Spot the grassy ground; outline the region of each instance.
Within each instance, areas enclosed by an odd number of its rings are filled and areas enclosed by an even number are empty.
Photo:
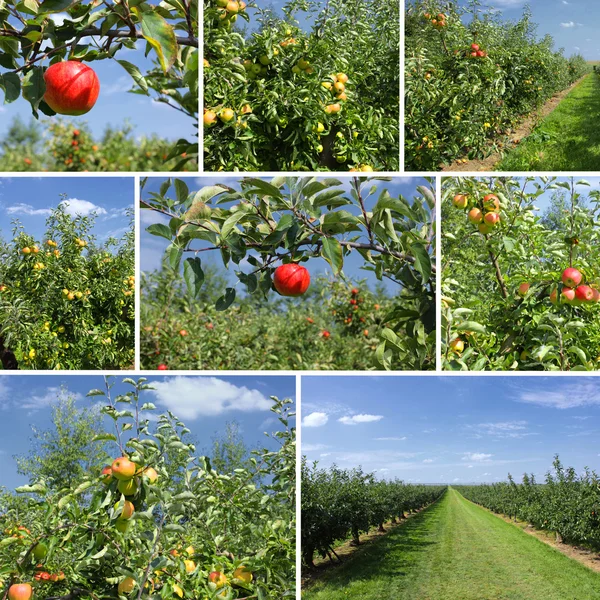
[[[357,553],[340,567],[329,572],[301,595],[304,600],[338,600],[352,598],[363,600],[380,600],[384,598],[411,600],[585,600],[600,599],[600,576],[533,537],[466,500],[451,488],[442,499],[425,511]]]
[[[576,86],[551,114],[525,139],[519,147],[508,153],[504,159],[494,169],[501,171],[592,171],[600,169],[600,121],[597,117],[600,113],[600,76],[594,73],[586,77],[580,84]]]

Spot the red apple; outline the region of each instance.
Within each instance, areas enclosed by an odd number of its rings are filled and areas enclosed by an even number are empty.
[[[209,583],[213,584],[217,588],[222,587],[227,584],[227,577],[222,573],[218,571],[214,571],[209,573],[208,579]]]
[[[168,370],[168,367],[164,364],[159,364],[157,368],[159,370]]]
[[[65,115],[76,116],[82,115],[90,111],[96,102],[99,94],[100,86],[99,80],[95,72],[89,67],[78,61],[63,61],[51,65],[44,73],[46,88],[44,100],[56,113]]]
[[[11,585],[8,591],[8,600],[30,600],[33,594],[31,585],[28,583],[24,583],[22,584],[15,584]]]
[[[106,466],[102,469],[101,474],[101,479],[103,483],[108,484],[112,478],[112,470],[110,466]]]
[[[467,196],[463,194],[457,194],[459,195],[455,195],[453,199],[453,203],[455,207],[460,209],[464,209],[467,207],[468,201]]]
[[[481,210],[477,208],[474,208],[469,211],[468,216],[469,221],[474,224],[478,224],[482,222],[483,218],[483,214]]]
[[[488,194],[483,198],[484,206],[488,212],[499,212],[500,208],[500,202],[498,197],[494,194]]]
[[[471,45],[471,49],[474,51],[476,51],[480,50],[480,46],[478,44],[474,43]]]
[[[274,286],[280,295],[294,297],[303,295],[307,290],[310,284],[310,276],[308,270],[304,267],[295,263],[289,263],[280,266],[274,271],[273,282]]]
[[[594,297],[594,292],[590,286],[584,285],[579,285],[575,290],[575,295],[576,299],[582,302],[589,302],[593,301]]]
[[[557,296],[557,289],[554,289],[549,298],[552,304],[557,304],[558,301]]]
[[[561,301],[566,303],[570,303],[574,301],[575,299],[575,290],[571,288],[567,287],[564,287],[561,293]]]
[[[592,289],[593,295],[592,301],[595,302],[600,302],[600,291],[594,288]]]
[[[526,282],[522,282],[524,283],[521,283],[518,289],[518,291],[519,295],[524,296],[526,295],[530,288],[530,284]]]
[[[112,474],[116,479],[121,480],[126,480],[130,479],[135,475],[136,469],[136,465],[126,457],[121,457],[114,460],[111,467]]]
[[[486,224],[493,227],[499,223],[501,219],[499,214],[495,212],[489,212],[485,214],[484,219],[485,224]]]
[[[562,278],[563,284],[571,288],[577,287],[582,281],[582,276],[581,272],[574,268],[570,267],[563,271]]]
[[[330,332],[326,330],[325,329],[322,333],[322,337],[326,339],[328,339],[330,336]]]

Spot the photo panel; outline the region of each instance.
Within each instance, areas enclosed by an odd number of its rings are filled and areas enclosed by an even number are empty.
[[[599,371],[600,349],[597,333],[600,326],[600,264],[596,255],[600,238],[600,180],[596,177],[451,177],[442,179],[441,334],[442,369],[452,371]]]
[[[0,463],[2,475],[0,522],[4,536],[0,545],[0,584],[11,599],[42,598],[92,597],[189,598],[227,598],[231,600],[259,597],[271,600],[294,596],[295,584],[296,492],[295,377],[219,377],[179,376],[115,377],[45,374],[0,377],[0,406],[11,417],[0,422]]]
[[[135,181],[133,177],[0,177],[0,370],[130,370],[135,368]]]
[[[146,178],[141,189],[141,367],[152,370],[435,370],[435,180],[421,178],[357,177],[334,179],[315,176],[262,178],[218,176],[187,179]]]
[[[600,461],[597,455],[600,385],[598,377],[506,376],[399,376],[377,377],[355,376],[302,376],[301,439],[301,574],[303,600],[377,599],[387,597],[414,599],[473,600],[500,598],[597,598],[600,574],[596,558],[600,549],[597,508]]]

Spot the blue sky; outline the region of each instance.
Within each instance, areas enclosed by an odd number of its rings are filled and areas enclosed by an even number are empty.
[[[199,454],[210,453],[212,437],[222,433],[226,422],[237,421],[246,446],[275,449],[277,445],[269,441],[264,432],[270,433],[282,429],[275,415],[269,410],[272,405],[270,395],[295,399],[295,378],[274,376],[230,377],[161,377],[147,376],[148,381],[156,387],[155,391],[146,392],[146,401],[154,403],[157,407],[156,416],[170,410],[185,423],[190,430]],[[61,375],[45,376],[5,376],[0,377],[0,485],[10,489],[26,483],[26,479],[18,474],[13,456],[29,453],[33,426],[44,431],[50,428],[51,408],[61,393],[61,387],[75,399],[79,408],[94,406],[102,397],[85,398],[91,389],[104,389],[104,379],[100,376]],[[118,377],[112,391],[113,397],[131,390],[131,386],[123,385]],[[106,425],[112,432],[113,422],[107,418]]]
[[[181,137],[192,141],[197,129],[193,120],[180,112],[163,104],[154,102],[148,97],[127,92],[134,87],[132,78],[116,60],[107,59],[88,63],[98,76],[101,86],[99,98],[93,109],[81,117],[61,117],[74,122],[86,121],[95,136],[100,136],[108,125],[120,127],[126,120],[135,127],[133,134],[136,138],[145,135],[156,134],[169,140],[175,140]],[[32,117],[30,104],[21,97],[12,104],[4,104],[3,92],[0,92],[0,138],[4,135],[13,119],[17,114],[27,123]],[[137,41],[136,50],[123,49],[116,54],[115,58],[133,63],[144,73],[153,67],[154,53],[150,53],[147,59],[144,55],[145,42]],[[66,16],[62,12],[53,17],[60,22]],[[40,119],[45,120],[50,119],[40,113]]]
[[[581,54],[588,60],[600,60],[600,39],[597,34],[597,24],[600,17],[600,3],[595,0],[483,0],[482,6],[495,8],[502,14],[503,18],[513,21],[519,20],[523,13],[524,6],[528,5],[531,9],[533,22],[538,25],[537,33],[539,38],[547,34],[551,35],[555,42],[555,49],[564,48],[566,56]],[[459,4],[464,6],[469,3],[465,0],[459,0]]]
[[[551,466],[554,455],[559,453],[562,463],[579,471],[588,466],[600,474],[600,377],[507,377],[503,376],[419,377],[402,376],[382,377],[349,376],[313,377],[302,377],[302,454],[326,467],[334,463],[343,468],[360,466],[382,478],[398,478],[408,482],[463,484],[473,482],[504,481],[510,472],[519,481],[524,472],[534,473],[540,482]]]
[[[150,271],[159,269],[165,248],[170,244],[166,239],[147,233],[146,228],[153,223],[168,223],[168,218],[149,210],[141,210],[141,271]],[[392,196],[403,195],[410,203],[417,194],[416,189],[418,185],[428,185],[424,178],[414,177],[399,177],[390,182],[378,181],[371,183],[378,186],[378,191],[366,201],[367,211],[374,206],[381,189],[387,189]],[[356,253],[344,258],[344,271],[347,276],[358,279],[366,279],[372,288],[377,282],[377,280],[371,272],[363,271],[360,267],[364,264],[362,258]],[[233,188],[240,189],[238,182],[239,177],[216,176],[183,178],[191,191],[220,183],[226,183]],[[305,264],[313,278],[319,274],[332,276],[331,268],[328,263],[319,257]],[[154,177],[149,179],[142,193],[142,199],[146,198],[149,192],[158,192],[164,177]],[[386,280],[384,284],[391,294],[398,292],[398,286]],[[201,256],[202,261],[210,262],[218,260],[218,256],[212,257],[208,251]],[[344,206],[342,209],[359,214],[353,207]],[[210,244],[199,241],[194,247],[201,248]],[[173,188],[169,191],[173,194]],[[345,188],[349,189],[348,183]],[[221,268],[223,264],[219,261]]]
[[[96,210],[98,214],[93,232],[98,242],[102,243],[111,236],[121,238],[129,229],[129,218],[125,216],[126,209],[134,207],[134,178],[128,177],[0,177],[0,236],[6,241],[12,239],[12,219],[19,219],[24,226],[26,231],[41,241],[46,230],[45,225],[51,209],[57,207],[61,201],[60,194],[67,194],[68,210],[73,214],[89,215]]]

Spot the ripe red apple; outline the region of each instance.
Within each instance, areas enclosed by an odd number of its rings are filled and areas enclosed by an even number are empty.
[[[524,296],[526,295],[530,288],[530,284],[526,282],[522,282],[524,283],[521,283],[518,289],[518,291],[519,295]]]
[[[121,480],[126,480],[130,479],[135,475],[136,469],[136,465],[126,457],[121,457],[113,461],[111,468],[112,474],[116,479]]]
[[[549,298],[552,304],[557,304],[558,300],[557,295],[557,289],[554,289]]]
[[[483,51],[480,50],[476,52],[477,56],[478,57],[485,57],[485,53]]]
[[[131,518],[135,511],[134,506],[129,500],[125,500],[122,510],[117,519],[121,521],[127,520]],[[115,510],[119,503],[117,502],[114,506]]]
[[[561,296],[561,301],[566,303],[570,303],[574,301],[575,299],[575,290],[571,288],[567,287],[566,287],[562,289]]]
[[[52,64],[44,73],[46,88],[44,100],[56,113],[65,115],[76,116],[82,115],[90,111],[96,102],[100,89],[99,79],[94,71],[89,67],[78,61],[64,61]]]
[[[483,198],[484,206],[489,212],[499,212],[500,208],[500,202],[498,197],[494,194],[488,194]]]
[[[593,295],[592,301],[595,302],[600,302],[600,291],[594,288],[592,289]]]
[[[484,219],[485,224],[486,224],[493,227],[499,223],[501,219],[499,214],[495,212],[489,212],[485,214]]]
[[[11,585],[8,591],[8,600],[30,600],[33,594],[31,585],[28,583],[24,583],[22,584],[15,584]]]
[[[326,330],[325,329],[322,333],[322,337],[326,339],[328,339],[330,336],[330,332]]]
[[[101,474],[101,479],[103,483],[108,484],[112,478],[112,470],[110,466],[106,466],[102,469]]]
[[[290,263],[278,266],[273,277],[273,283],[276,290],[283,296],[295,297],[303,295],[307,290],[310,284],[310,276],[308,270],[304,267],[295,263]]]
[[[214,571],[209,573],[208,579],[209,583],[213,584],[217,588],[223,587],[227,582],[227,578],[222,572]]]
[[[457,194],[459,195],[455,195],[453,199],[453,203],[455,207],[460,209],[464,209],[466,208],[468,203],[468,199],[466,195],[462,194]]]
[[[594,292],[590,286],[584,285],[579,285],[575,290],[575,295],[576,299],[582,302],[591,302],[594,297]]]
[[[168,367],[164,364],[159,364],[157,368],[157,370],[168,370]]]
[[[469,211],[468,216],[469,221],[474,224],[478,224],[482,222],[483,218],[483,214],[481,210],[477,208],[474,208]]]
[[[581,282],[583,278],[581,272],[574,268],[570,267],[563,271],[562,276],[562,280],[563,284],[571,288],[577,287]]]
[[[358,295],[359,291],[357,288],[352,288],[351,293],[353,295]]]
[[[476,51],[480,50],[480,46],[478,44],[474,43],[471,45],[471,49],[474,51]]]

